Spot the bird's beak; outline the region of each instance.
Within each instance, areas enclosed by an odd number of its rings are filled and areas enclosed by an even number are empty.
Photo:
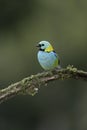
[[[40,44],[38,44],[35,46],[40,48],[41,47]]]

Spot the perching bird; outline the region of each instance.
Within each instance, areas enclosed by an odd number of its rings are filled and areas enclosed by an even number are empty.
[[[39,42],[37,46],[39,48],[38,55],[37,53],[38,60],[41,66],[44,70],[51,70],[55,68],[60,68],[60,61],[59,57],[55,51],[54,50],[51,44],[47,41],[43,41]]]

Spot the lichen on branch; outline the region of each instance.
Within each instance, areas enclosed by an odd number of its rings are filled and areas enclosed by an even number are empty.
[[[35,95],[42,86],[48,83],[54,81],[52,80],[57,80],[61,79],[59,80],[70,79],[70,78],[74,79],[87,81],[87,72],[83,71],[84,70],[79,70],[76,68],[70,65],[65,68],[64,68],[59,69],[61,70],[55,69],[51,71],[47,71],[39,73],[35,75],[32,75],[28,77],[23,79],[20,81],[16,83],[12,84],[9,86],[5,88],[0,90],[0,103],[4,102],[4,101],[8,100],[8,99],[20,94],[29,94],[33,96]]]

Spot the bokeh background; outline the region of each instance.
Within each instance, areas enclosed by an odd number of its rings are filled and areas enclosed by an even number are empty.
[[[87,1],[85,0],[0,0],[0,89],[6,87],[12,83],[16,82],[32,74],[44,71],[43,70],[37,61],[37,50],[36,45],[39,41],[43,40],[47,40],[52,43],[56,51],[60,55],[61,63],[62,67],[65,67],[70,64],[78,68],[87,71]],[[15,97],[0,105],[0,130],[87,130],[87,82],[71,79],[63,81],[55,81],[40,89],[38,94],[33,97],[28,95]]]

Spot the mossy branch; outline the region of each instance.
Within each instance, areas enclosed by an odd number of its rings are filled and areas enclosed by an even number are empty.
[[[76,67],[75,69],[74,67],[69,65],[69,66],[66,67],[68,68],[63,68],[59,70],[48,71],[36,74],[37,75],[32,75],[16,83],[12,84],[6,88],[0,90],[0,103],[1,103],[8,99],[20,94],[28,94],[32,95],[32,96],[36,94],[40,88],[41,87],[49,82],[54,81],[52,80],[57,80],[61,79],[59,80],[70,79],[70,78],[74,79],[87,81],[87,72],[80,70],[79,71]]]

